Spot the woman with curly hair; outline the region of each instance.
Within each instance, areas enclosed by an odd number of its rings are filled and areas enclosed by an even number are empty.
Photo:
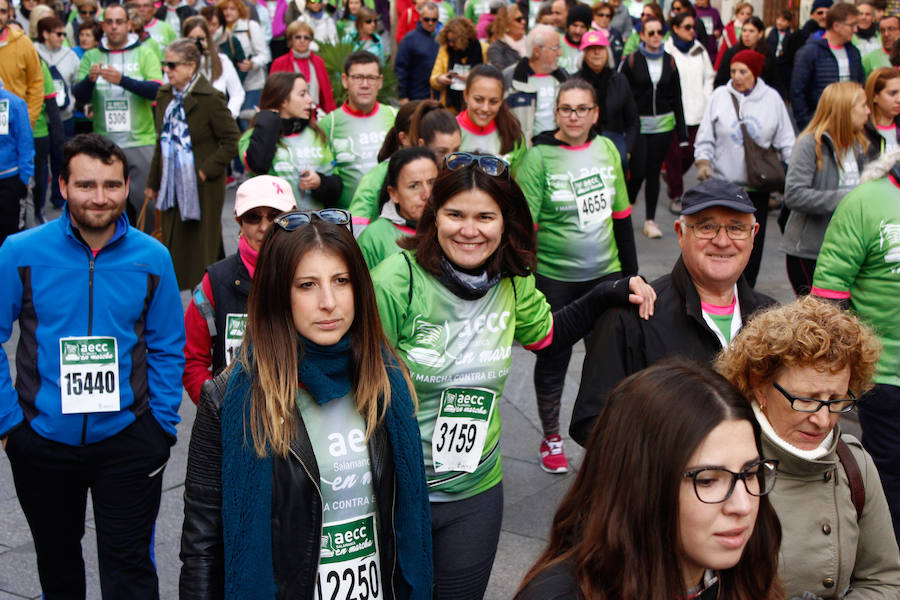
[[[430,79],[431,87],[439,92],[441,103],[455,114],[459,113],[464,107],[463,92],[466,88],[466,83],[469,72],[477,65],[487,62],[487,45],[478,40],[475,26],[468,19],[460,17],[450,20],[439,33],[437,37],[439,48]]]
[[[855,316],[826,301],[807,296],[788,305],[772,308],[754,317],[717,359],[716,368],[750,400],[762,433],[763,457],[779,460],[779,483],[770,497],[784,529],[779,574],[786,586],[787,598],[899,597],[900,593],[900,558],[885,497],[874,462],[856,438],[840,431],[839,417],[853,409],[859,397],[872,386],[872,377],[881,349],[873,333]]]

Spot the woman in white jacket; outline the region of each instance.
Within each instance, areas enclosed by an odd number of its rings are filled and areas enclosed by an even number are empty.
[[[727,84],[714,90],[701,122],[695,144],[695,151],[698,180],[716,178],[744,186],[756,208],[756,218],[760,226],[744,275],[751,286],[755,285],[760,266],[767,222],[769,193],[756,190],[748,185],[743,140],[740,125],[744,125],[755,143],[764,148],[774,147],[783,162],[788,163],[795,140],[794,132],[786,109],[777,91],[759,78],[765,59],[763,55],[752,50],[743,50],[735,55],[731,64],[731,78]]]
[[[182,26],[182,36],[196,42],[202,56],[199,70],[207,79],[215,89],[225,94],[229,111],[234,118],[238,117],[246,95],[236,70],[234,66],[226,55],[217,51],[217,47],[213,41],[209,24],[204,17],[198,15],[186,18]]]
[[[672,137],[664,163],[666,171],[667,192],[670,203],[670,211],[680,215],[681,205],[681,197],[684,191],[683,176],[694,162],[694,143],[699,125],[713,90],[714,71],[707,50],[695,37],[696,18],[688,11],[673,15],[670,21],[671,34],[664,44],[664,51],[673,56],[679,74],[684,115],[688,135],[687,146],[682,146],[676,136]]]
[[[221,9],[225,19],[224,28],[223,50],[231,59],[241,78],[246,97],[241,108],[241,119],[249,121],[255,113],[255,106],[258,105],[267,74],[268,65],[271,61],[271,54],[263,31],[258,22],[249,20],[249,10],[242,0],[219,0],[215,6]]]

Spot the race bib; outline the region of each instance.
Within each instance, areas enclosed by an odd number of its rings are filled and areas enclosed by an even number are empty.
[[[337,598],[354,598],[358,600],[379,600],[384,597],[380,568],[374,512],[359,518],[323,525],[321,542],[320,559],[316,584],[316,600],[331,600]]]
[[[224,343],[226,366],[230,365],[238,354],[242,343],[246,326],[247,314],[241,314],[230,313],[226,315],[225,337]]]
[[[578,211],[579,222],[581,229],[603,222],[612,216],[612,204],[615,191],[606,187],[599,173],[573,180],[572,185]]]
[[[91,336],[60,338],[60,379],[62,414],[105,412],[120,411],[119,368],[116,339],[112,337]]]
[[[105,121],[106,131],[110,133],[130,132],[131,128],[131,116],[128,98],[121,98],[119,99],[109,99],[105,101],[104,106]]]
[[[438,473],[452,471],[474,472],[479,464],[485,443],[491,415],[495,402],[495,394],[491,391],[479,388],[447,388],[442,394],[441,403],[432,438],[432,455],[434,471]]]
[[[65,83],[61,80],[57,79],[53,79],[53,83],[56,94],[55,98],[57,106],[61,108],[65,107],[67,103],[67,97]]]
[[[0,100],[0,135],[9,135],[9,100]]]
[[[463,78],[454,78],[449,88],[456,91],[464,91],[466,86],[466,80],[471,69],[471,65],[458,64],[453,67],[452,71],[458,74]]]

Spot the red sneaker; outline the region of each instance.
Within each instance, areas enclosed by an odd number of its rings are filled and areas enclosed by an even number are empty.
[[[554,434],[542,440],[539,455],[541,468],[548,473],[568,473],[568,461],[564,453],[563,446],[563,438],[558,434]]]

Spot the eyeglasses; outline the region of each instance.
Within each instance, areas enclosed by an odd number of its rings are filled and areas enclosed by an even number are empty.
[[[516,22],[517,22],[521,23],[526,21],[525,17],[520,15],[520,16],[514,18],[513,20]]]
[[[894,32],[900,30],[900,28],[899,28],[895,26],[880,26],[879,29],[880,33],[884,34],[885,33]]]
[[[436,17],[431,18],[427,17],[422,17],[421,20],[426,23],[434,23],[438,22],[439,19]]]
[[[163,61],[162,64],[163,67],[169,70],[173,70],[179,65],[194,64],[182,61]]]
[[[537,47],[550,50],[550,51],[557,52],[561,50],[561,45],[557,44],[558,45],[548,46],[538,45]]]
[[[482,155],[465,152],[456,152],[447,155],[445,158],[445,165],[449,170],[454,171],[462,169],[474,164],[483,172],[492,176],[500,176],[505,173],[508,181],[510,177],[509,170],[509,163],[499,157],[486,154]]]
[[[583,106],[573,107],[564,105],[556,108],[557,112],[564,118],[570,118],[574,113],[577,117],[582,118],[588,115],[597,106]]]
[[[645,30],[645,34],[649,37],[660,36],[664,35],[663,34],[662,30]]]
[[[333,224],[345,226],[352,232],[351,214],[346,210],[334,208],[326,208],[326,209],[310,211],[302,210],[292,211],[281,215],[275,219],[274,223],[282,229],[288,232],[294,231],[303,225],[311,223],[314,218]]]
[[[374,84],[380,80],[382,76],[380,75],[368,75],[354,74],[352,75],[348,75],[348,78],[355,83],[361,83],[365,82]]]
[[[371,24],[375,22],[375,20],[373,19],[366,19],[362,21],[364,22],[362,23],[367,24]]]
[[[297,34],[292,36],[293,39],[298,40],[308,41],[312,41],[313,37],[305,34]]]
[[[53,32],[50,32],[51,35],[54,35],[61,38],[65,36],[65,32],[61,31],[57,31]]]
[[[256,212],[245,212],[240,218],[241,222],[250,225],[259,225],[264,217],[269,223],[273,223],[281,213],[280,211],[270,211],[264,215]]]
[[[695,493],[698,499],[703,503],[714,504],[725,502],[732,494],[738,480],[742,481],[747,492],[751,495],[759,497],[770,493],[775,485],[779,460],[767,459],[753,463],[738,473],[719,467],[703,467],[683,473],[684,479],[692,479]]]
[[[683,29],[688,30],[692,30],[694,29],[694,25],[692,24],[688,24],[690,25],[681,25],[680,27]]]
[[[684,224],[690,228],[698,239],[713,239],[718,236],[720,229],[725,229],[727,237],[733,240],[745,240],[749,238],[753,229],[752,225],[738,224],[733,224],[721,225],[717,223],[709,222],[696,225]]]
[[[597,13],[596,17],[599,18],[612,18],[612,14],[610,13]]]
[[[78,13],[82,15],[95,15],[98,11],[94,9],[89,9],[87,10],[79,10]]]
[[[792,395],[776,382],[773,382],[773,386],[789,401],[793,410],[806,413],[814,413],[819,411],[823,406],[827,406],[829,413],[846,413],[851,411],[857,402],[857,399],[853,393],[848,390],[850,398],[831,400],[821,400],[809,398],[797,397]]]

